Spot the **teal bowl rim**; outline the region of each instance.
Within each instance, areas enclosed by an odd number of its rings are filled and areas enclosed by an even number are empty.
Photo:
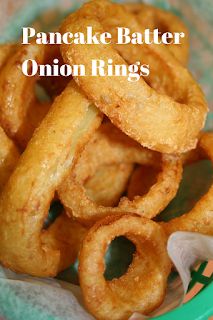
[[[205,320],[209,318],[209,317],[213,315],[213,304],[212,300],[213,294],[213,283],[212,283],[207,286],[207,287],[186,303],[181,306],[162,315],[157,317],[152,318],[158,320],[176,320],[185,319],[186,314],[187,316],[187,320]]]

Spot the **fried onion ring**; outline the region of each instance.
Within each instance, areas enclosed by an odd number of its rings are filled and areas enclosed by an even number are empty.
[[[163,45],[136,45],[128,44],[117,46],[114,38],[114,46],[100,44],[68,45],[64,44],[60,46],[63,59],[67,64],[84,64],[87,71],[87,76],[76,76],[75,79],[86,94],[114,124],[131,137],[142,145],[151,149],[166,153],[181,153],[196,147],[198,132],[203,128],[208,108],[202,91],[191,75]],[[94,32],[101,33],[108,31],[113,35],[116,31],[117,26],[124,25],[130,28],[131,32],[137,31],[141,29],[140,25],[135,20],[134,16],[126,11],[121,5],[113,4],[107,1],[93,1],[86,4],[80,9],[66,18],[60,29],[61,33],[70,32],[85,32],[87,27],[91,26]],[[159,93],[146,84],[142,78],[136,82],[128,82],[127,77],[92,76],[92,59],[102,59],[107,66],[108,59],[112,59],[114,64],[125,64],[124,58],[129,63],[137,61],[151,61],[150,65],[152,69],[150,79],[155,78],[156,74],[162,75],[161,83],[157,82],[158,88],[166,82],[165,87],[174,98]],[[155,65],[158,69],[158,73],[155,72]],[[163,70],[168,70],[164,74]]]
[[[44,239],[46,231],[42,230],[44,221],[47,215],[51,201],[59,184],[61,184],[71,165],[75,154],[79,152],[83,145],[87,142],[91,135],[101,123],[102,117],[98,111],[79,91],[73,83],[70,83],[59,97],[56,98],[50,110],[33,136],[18,163],[8,182],[3,189],[0,199],[0,260],[3,265],[15,271],[29,274],[37,276],[55,276],[60,269],[61,261],[60,249],[54,250],[44,244]],[[63,251],[64,245],[62,240],[61,245]]]
[[[49,48],[46,50],[45,45],[41,45],[29,44],[31,45],[17,46],[16,52],[10,56],[0,73],[0,124],[3,128],[8,136],[15,141],[15,143],[23,149],[31,137],[35,129],[49,110],[49,103],[39,103],[36,99],[34,88],[35,84],[38,79],[36,76],[32,77],[26,77],[22,72],[22,63],[27,59],[35,59],[39,65],[45,60],[49,53]]]
[[[74,263],[78,255],[80,247],[82,243],[84,237],[87,231],[87,229],[82,226],[77,222],[68,217],[65,213],[62,213],[47,230],[42,233],[41,238],[42,246],[49,248],[55,251],[60,251],[60,263],[58,267],[58,272],[62,271],[66,269],[73,263]]]
[[[125,214],[107,217],[96,223],[89,231],[84,240],[79,259],[79,277],[85,303],[89,311],[99,320],[106,320],[111,319],[115,320],[128,319],[133,312],[149,313],[160,305],[164,299],[167,283],[167,279],[171,268],[171,264],[167,254],[166,245],[166,239],[162,228],[156,223],[151,220],[135,216]],[[104,277],[105,266],[104,257],[107,248],[110,242],[118,236],[125,236],[136,245],[136,251],[134,255],[133,260],[126,273],[119,278],[107,282]],[[143,263],[145,257],[147,263]]]
[[[181,19],[172,13],[168,11],[146,4],[142,3],[128,3],[123,5],[128,11],[134,14],[136,18],[141,24],[145,28],[152,30],[158,28],[161,33],[168,32],[174,33],[175,32],[184,33],[185,37],[181,39],[181,45],[169,44],[168,48],[174,55],[183,65],[187,64],[189,56],[189,32],[186,26]]]
[[[182,176],[182,162],[180,157],[172,155],[158,153],[144,148],[117,129],[110,123],[105,123],[94,135],[80,155],[70,173],[58,189],[58,195],[68,213],[73,216],[85,225],[89,225],[110,213],[114,213],[124,211],[135,213],[148,218],[152,218],[162,211],[175,196]],[[160,166],[160,171],[157,177],[157,182],[151,188],[147,194],[141,197],[135,197],[131,202],[128,198],[122,197],[117,207],[110,208],[99,205],[89,198],[84,187],[84,182],[88,177],[96,172],[98,166],[105,164],[120,163],[127,162],[132,163],[145,164],[156,163]]]
[[[162,223],[163,226],[168,236],[172,233],[178,231],[184,231],[197,232],[202,233],[208,235],[213,235],[213,184],[209,190],[196,204],[190,212],[186,213],[179,217],[173,219],[166,223]],[[201,152],[201,158],[203,158],[203,153],[205,153],[207,159],[210,159],[213,164],[213,133],[204,133],[200,139],[198,146],[197,152]]]
[[[60,250],[60,264],[57,271],[62,271],[75,261],[79,250],[79,247],[82,241],[86,231],[86,229],[76,222],[69,218],[63,213],[42,235],[42,244],[55,250]],[[0,128],[0,193],[4,186],[4,185],[8,180],[18,162],[20,154],[14,143],[7,137],[2,128]]]

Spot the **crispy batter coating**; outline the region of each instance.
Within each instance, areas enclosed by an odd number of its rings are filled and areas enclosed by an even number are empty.
[[[62,55],[65,62],[71,64],[84,64],[88,74],[84,77],[78,76],[74,77],[77,83],[102,112],[108,116],[113,123],[128,135],[145,147],[165,153],[181,153],[196,147],[198,134],[204,125],[208,108],[204,95],[199,86],[194,80],[188,70],[183,67],[164,45],[134,45],[130,44],[118,45],[88,44],[90,45],[64,44],[60,46]],[[101,32],[110,31],[112,35],[116,32],[116,27],[123,25],[130,28],[131,32],[138,31],[141,27],[132,14],[127,12],[121,5],[112,4],[106,0],[95,0],[86,4],[80,9],[66,18],[60,29],[61,33],[70,32],[85,32],[88,25],[93,27],[94,32]],[[101,59],[108,65],[108,59],[112,59],[114,64],[125,64],[125,59],[129,63],[141,61],[151,65],[150,81],[152,88],[141,78],[138,82],[129,82],[126,77],[92,76],[91,59]],[[154,89],[163,87],[164,94],[159,93]]]
[[[26,273],[37,276],[55,276],[60,269],[62,256],[60,253],[60,247],[56,250],[46,245],[44,239],[46,231],[42,231],[44,221],[47,215],[51,201],[57,188],[63,180],[72,164],[73,158],[81,149],[101,122],[102,118],[97,109],[93,106],[90,103],[74,85],[70,83],[60,96],[54,102],[49,112],[35,132],[26,149],[22,155],[17,165],[8,182],[4,188],[0,198],[0,260],[3,265],[17,272]],[[62,240],[61,244],[63,251],[64,245]]]
[[[79,270],[80,282],[86,307],[98,320],[127,320],[133,312],[139,312],[147,314],[160,305],[164,299],[168,276],[170,272],[171,266],[167,253],[166,246],[166,238],[162,228],[156,223],[148,219],[136,216],[126,215],[128,214],[111,216],[109,211],[110,216],[96,223],[89,231],[84,239],[79,258]],[[132,261],[126,273],[119,278],[107,282],[104,277],[105,265],[104,257],[108,246],[112,240],[119,236],[125,236],[135,244],[136,250]]]
[[[108,214],[123,211],[134,213],[150,218],[152,218],[162,211],[175,196],[179,186],[180,181],[182,177],[182,161],[179,156],[163,154],[158,153],[144,148],[124,134],[110,123],[105,123],[94,135],[76,161],[70,173],[58,189],[58,194],[61,201],[69,214],[77,219],[86,225],[90,225]],[[105,207],[96,203],[88,197],[84,186],[84,182],[91,175],[96,172],[98,166],[105,164],[118,163],[124,163],[152,164],[161,168],[157,177],[157,181],[144,196],[136,197],[131,201],[125,197],[121,198],[117,207]]]
[[[166,223],[162,223],[163,226],[168,236],[172,233],[178,231],[186,231],[197,232],[209,235],[213,235],[213,184],[209,190],[196,204],[190,212],[186,213],[179,217],[173,219]],[[213,133],[208,133],[204,133],[201,137],[198,144],[197,152],[201,152],[201,158],[203,158],[203,154],[205,153],[207,159],[210,159],[213,164]]]

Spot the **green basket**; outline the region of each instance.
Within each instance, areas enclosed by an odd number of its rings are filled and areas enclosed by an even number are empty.
[[[213,283],[210,284],[196,296],[188,302],[180,307],[169,312],[158,317],[153,318],[153,319],[158,320],[181,320],[179,319],[188,320],[205,320],[209,319],[209,317],[213,315],[213,305],[212,301],[213,293]],[[212,278],[211,281],[212,283]]]
[[[192,277],[189,287],[188,292],[197,284],[202,284],[203,286],[200,292],[189,301],[180,307],[160,316],[152,318],[158,320],[178,320],[182,319],[193,320],[204,320],[209,319],[209,317],[213,315],[213,274],[209,277],[203,275],[203,271],[204,272],[207,265],[207,262],[202,263],[197,271],[192,271],[191,275]]]
[[[189,286],[189,292],[198,282],[204,286],[199,293],[189,301],[176,309],[152,319],[167,320],[177,320],[181,319],[194,320],[205,320],[213,315],[213,274],[209,277],[203,276],[207,263],[203,262],[197,270],[192,271],[192,279]],[[22,0],[26,4],[14,14],[9,17],[0,36],[0,42],[16,40],[20,35],[21,26],[28,25],[46,9],[53,8],[59,4],[67,2],[64,0]],[[192,55],[191,64],[192,70],[204,89],[207,95],[208,101],[212,104],[213,98],[213,80],[212,65],[206,64],[206,55],[212,56],[213,52],[212,44],[207,41],[206,36],[203,36],[193,24],[193,22],[186,18],[186,22],[190,28],[192,36],[192,40],[200,40],[200,46],[203,50],[192,50]],[[0,303],[4,305],[4,316],[12,320],[32,320],[36,319],[53,320],[60,320],[56,317],[47,315],[45,311],[39,310],[34,306],[26,305],[25,301],[20,299],[20,297],[16,297],[14,293],[8,290],[8,292],[4,292],[0,297]],[[150,0],[149,2],[154,3],[158,6],[173,10],[175,13],[184,18],[184,6],[191,6],[193,10],[199,12],[204,18],[211,29],[213,25],[213,4],[212,0],[207,0],[203,1],[199,0],[172,0],[168,1],[164,0]],[[18,318],[8,301],[10,297],[19,305],[20,311]],[[64,273],[58,277],[74,282],[77,281],[75,273],[71,272],[68,276]],[[84,1],[70,0],[69,10],[75,10]],[[213,114],[209,114],[206,126],[208,130],[213,128]],[[167,208],[167,212],[162,213],[162,217],[166,218],[169,210],[175,212],[175,201],[171,207]],[[65,11],[58,12],[56,16],[60,20],[67,12],[67,7]],[[48,23],[42,31],[48,30],[52,22]],[[41,15],[40,21],[42,25],[44,21]],[[202,74],[199,73],[200,67],[203,71]],[[55,209],[60,210],[60,206]]]

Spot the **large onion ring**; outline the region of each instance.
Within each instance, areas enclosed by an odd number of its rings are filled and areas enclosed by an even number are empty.
[[[38,276],[53,276],[57,274],[61,265],[61,260],[60,250],[54,250],[43,244],[43,237],[45,237],[45,231],[42,231],[44,220],[47,216],[50,203],[58,186],[62,181],[67,173],[72,163],[73,157],[80,149],[94,131],[100,125],[102,118],[96,108],[90,105],[89,101],[79,92],[75,86],[71,83],[55,101],[50,110],[33,136],[21,157],[15,169],[8,182],[4,188],[0,198],[0,260],[3,265],[18,272],[26,273]],[[61,244],[63,249],[63,241]]]
[[[178,231],[186,231],[197,232],[209,235],[213,235],[213,183],[209,190],[196,204],[190,212],[186,213],[179,217],[173,219],[166,223],[162,223],[166,232],[168,236],[172,233]],[[210,159],[213,164],[213,133],[204,133],[200,139],[198,146],[197,152],[201,152],[201,157],[202,159],[205,153],[207,159]]]
[[[165,295],[167,283],[167,278],[170,272],[171,265],[167,253],[165,235],[162,228],[151,220],[136,216],[126,215],[109,216],[96,223],[89,231],[84,240],[79,259],[79,270],[80,282],[86,307],[98,320],[106,320],[111,319],[115,320],[128,319],[133,312],[139,312],[146,314],[150,312],[161,304]],[[105,268],[104,257],[107,247],[112,240],[119,236],[125,236],[135,244],[136,250],[133,260],[125,274],[119,278],[107,282],[104,277],[104,272]],[[146,263],[143,263],[145,256]]]
[[[138,214],[145,217],[152,218],[164,209],[176,194],[182,175],[182,162],[180,157],[166,154],[160,154],[142,147],[109,123],[106,123],[96,132],[83,151],[73,167],[70,173],[58,189],[58,194],[60,199],[68,213],[86,225],[91,224],[110,213],[125,211]],[[156,160],[161,169],[157,178],[157,182],[153,185],[147,194],[141,197],[136,197],[131,201],[127,198],[121,198],[117,207],[105,207],[97,204],[87,196],[84,186],[84,182],[89,176],[96,172],[98,166],[105,164],[117,163],[120,162],[146,164],[155,163]]]
[[[68,216],[62,213],[56,220],[48,229],[48,230],[42,233],[42,244],[54,250],[60,250],[60,264],[57,271],[61,271],[67,268],[70,264],[74,262],[77,256],[79,249],[81,243],[87,230],[78,223],[67,217]],[[2,128],[0,128],[0,193],[3,188],[5,184],[8,180],[18,162],[20,154],[14,143],[7,137]]]
[[[144,146],[157,151],[168,153],[180,153],[188,150],[194,148],[197,142],[197,137],[199,132],[204,125],[207,111],[207,105],[203,94],[200,88],[189,73],[164,46],[156,45],[139,46],[130,44],[120,45],[99,45],[88,44],[80,45],[67,45],[63,44],[61,47],[62,56],[65,62],[71,64],[84,64],[87,71],[87,75],[82,77],[78,75],[75,79],[86,94],[110,119],[113,123],[128,135]],[[80,9],[66,18],[60,29],[61,33],[70,32],[81,32],[85,33],[87,27],[91,26],[94,32],[99,32],[110,31],[113,35],[113,30],[116,31],[115,26],[125,25],[126,27],[130,27],[131,31],[138,31],[141,27],[135,20],[134,16],[129,13],[120,5],[112,4],[107,1],[93,1],[86,4]],[[92,59],[102,59],[107,65],[108,59],[112,59],[114,64],[125,64],[124,58],[130,63],[134,58],[134,63],[144,57],[148,59],[153,59],[151,65],[155,66],[157,59],[158,72],[160,64],[165,64],[161,69],[170,71],[162,78],[167,78],[167,74],[172,75],[173,82],[166,80],[167,86],[174,82],[175,88],[176,101],[170,97],[158,93],[146,84],[143,79],[133,83],[127,81],[127,77],[109,77],[91,76],[92,72]],[[157,74],[154,70],[150,73]],[[113,24],[112,29],[110,24]]]

